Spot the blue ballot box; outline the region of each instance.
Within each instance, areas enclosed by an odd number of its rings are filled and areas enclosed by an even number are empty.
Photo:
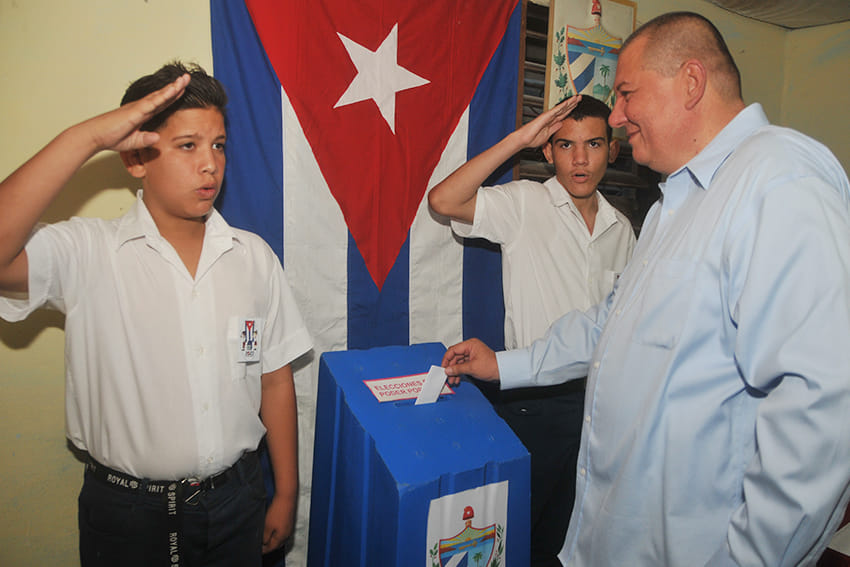
[[[432,404],[414,406],[414,399],[380,402],[363,381],[427,373],[431,365],[439,365],[446,349],[441,343],[324,353],[320,358],[308,558],[309,567],[371,566],[392,567],[526,567],[529,561],[530,458],[525,448],[473,384],[464,382]]]

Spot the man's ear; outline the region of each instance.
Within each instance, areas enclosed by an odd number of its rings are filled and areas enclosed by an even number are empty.
[[[553,163],[552,149],[552,145],[551,141],[547,141],[541,148],[545,158],[549,164]]]
[[[120,156],[126,170],[134,177],[139,179],[144,178],[146,172],[144,162],[141,155],[142,150],[136,149],[135,150],[121,151]]]
[[[681,71],[684,80],[685,90],[685,108],[691,111],[700,101],[705,93],[707,85],[707,75],[706,70],[701,61],[694,59],[686,61]]]
[[[619,140],[615,139],[611,139],[609,143],[608,162],[609,164],[614,163],[619,153],[620,149],[620,145]]]

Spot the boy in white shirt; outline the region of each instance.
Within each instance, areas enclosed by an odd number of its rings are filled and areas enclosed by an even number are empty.
[[[292,531],[297,490],[296,414],[293,378],[289,363],[312,347],[277,256],[257,235],[230,227],[212,206],[222,185],[225,163],[225,93],[221,84],[198,67],[172,63],[132,83],[119,108],[68,128],[0,184],[0,294],[0,316],[16,322],[45,304],[66,314],[66,435],[89,459],[79,500],[80,554],[83,567],[125,565],[260,565],[262,553],[279,547]],[[93,155],[107,149],[119,151],[126,169],[143,184],[134,206],[119,219],[76,218],[33,230],[40,217],[76,171]],[[263,484],[256,448],[265,436],[277,491],[266,511]]]
[[[508,136],[455,171],[429,192],[429,204],[435,212],[452,218],[452,228],[459,236],[484,238],[501,245],[505,312],[505,347],[511,349],[526,346],[544,334],[551,323],[570,310],[588,308],[602,300],[613,288],[615,280],[631,255],[635,240],[630,222],[596,190],[608,166],[616,158],[618,146],[607,123],[610,109],[599,100],[586,96],[566,100]],[[576,460],[579,446],[585,381],[571,381],[562,385],[491,393],[494,406],[529,450],[532,462],[531,541],[532,567],[559,566],[557,556],[564,539],[574,498]],[[522,179],[494,187],[480,187],[499,166],[522,149],[541,147],[548,162],[554,165],[555,176],[542,183]]]

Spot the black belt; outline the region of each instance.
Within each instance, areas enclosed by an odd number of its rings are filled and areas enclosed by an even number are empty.
[[[244,454],[234,465],[219,473],[204,479],[186,478],[181,480],[159,481],[138,478],[105,466],[90,458],[86,465],[87,476],[109,486],[134,492],[142,492],[150,495],[162,497],[165,505],[167,532],[167,564],[173,567],[184,565],[180,545],[180,533],[182,529],[182,504],[197,505],[197,497],[204,492],[213,490],[229,482],[240,475],[239,469],[251,458],[256,458],[256,450]]]
[[[237,464],[254,453],[247,453],[234,465],[219,473],[204,479],[186,478],[181,480],[159,481],[138,478],[103,465],[92,459],[87,460],[86,471],[95,479],[110,486],[131,491],[139,491],[154,495],[164,495],[179,492],[183,495],[182,501],[192,505],[196,503],[195,499],[202,493],[224,485],[239,474]]]

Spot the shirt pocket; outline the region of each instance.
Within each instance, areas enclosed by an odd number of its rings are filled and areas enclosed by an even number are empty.
[[[644,285],[644,291],[640,296],[634,336],[634,340],[641,344],[670,349],[679,343],[688,317],[695,286],[695,262],[687,260],[662,260],[648,277]]]
[[[260,318],[250,317],[232,317],[228,318],[226,343],[231,371],[232,381],[242,381],[248,379],[258,379],[261,375],[261,361],[263,342],[264,320]]]

